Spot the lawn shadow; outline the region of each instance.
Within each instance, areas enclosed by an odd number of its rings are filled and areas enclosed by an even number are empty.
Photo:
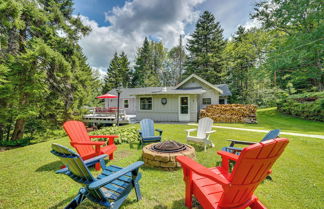
[[[65,206],[69,204],[69,202],[71,202],[74,197],[75,196],[70,196],[72,197],[69,197],[65,199],[53,206],[49,207],[49,209],[54,209],[63,208],[63,206]]]
[[[184,199],[178,199],[180,200],[176,200],[172,202],[172,204],[171,209],[186,209],[185,203]],[[192,208],[195,209],[203,209],[199,203],[194,197],[193,199],[193,203]],[[154,208],[152,209],[167,209],[168,207],[166,205],[161,204],[154,206]]]
[[[42,166],[36,169],[36,172],[41,172],[54,171],[59,170],[62,165],[63,165],[61,161],[55,161],[50,163],[49,163]]]

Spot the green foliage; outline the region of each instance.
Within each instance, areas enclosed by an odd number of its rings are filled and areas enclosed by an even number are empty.
[[[138,130],[136,127],[132,126],[117,126],[113,125],[112,127],[106,127],[96,131],[92,132],[91,131],[91,135],[118,135],[119,137],[115,139],[115,144],[130,143],[128,144],[136,142],[139,140],[139,135]],[[100,140],[107,140],[105,139],[97,139]]]
[[[123,51],[119,56],[117,53],[115,53],[107,71],[107,75],[105,77],[104,81],[103,92],[104,94],[111,90],[115,88],[122,87],[127,88],[130,84],[130,72],[129,62],[127,56]]]
[[[284,97],[280,100],[279,101],[277,105],[279,111],[287,114],[305,119],[312,120],[320,121],[324,121],[324,92],[317,92],[315,93],[308,93],[292,95],[287,97]]]
[[[161,74],[163,70],[163,64],[166,57],[166,50],[161,42],[148,41],[147,37],[145,37],[142,47],[138,49],[132,80],[132,87],[142,87],[159,86],[162,84],[160,80]]]
[[[186,70],[185,75],[188,76],[194,73],[213,84],[220,83],[223,79],[223,62],[222,53],[225,46],[225,42],[222,34],[223,30],[221,27],[219,22],[215,22],[215,18],[213,14],[207,11],[205,11],[200,17],[196,25],[195,30],[188,41],[187,48],[190,54],[189,55],[186,64]]]
[[[279,90],[273,85],[271,73],[263,67],[265,60],[265,51],[271,50],[272,45],[267,42],[272,38],[271,34],[260,29],[253,29],[247,30],[240,25],[232,40],[228,42],[224,51],[223,56],[225,60],[226,82],[230,87],[232,94],[233,95],[229,98],[231,103],[256,104],[260,106],[274,106],[276,103],[276,95]]]
[[[29,145],[31,141],[34,138],[32,137],[26,137],[16,140],[0,140],[0,146],[15,147],[19,147]]]
[[[41,0],[29,1],[19,0],[15,1],[7,0],[0,2],[0,122],[0,140],[9,139],[16,140],[22,138],[26,128],[33,133],[33,129],[25,127],[37,120],[42,120],[44,126],[57,128],[64,120],[80,116],[83,112],[82,107],[91,104],[100,87],[99,81],[87,63],[78,42],[81,36],[85,35],[90,31],[89,27],[82,25],[80,18],[72,15],[73,0]]]
[[[275,48],[267,54],[268,58],[265,64],[267,69],[276,74],[276,81],[279,87],[285,90],[294,89],[298,92],[309,91],[320,91],[324,89],[323,82],[324,84],[323,56],[324,58],[323,39],[324,26],[323,21],[324,17],[323,2],[320,0],[271,0],[269,1],[263,1],[257,4],[256,12],[251,16],[262,22],[264,28],[277,34],[276,38],[268,41],[274,43]]]

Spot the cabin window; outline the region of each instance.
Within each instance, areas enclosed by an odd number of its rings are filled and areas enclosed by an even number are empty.
[[[129,100],[124,100],[124,107],[125,109],[129,108]]]
[[[219,99],[219,104],[225,104],[225,99]]]
[[[152,110],[152,97],[143,97],[141,98],[140,99],[140,110]]]
[[[210,105],[211,103],[211,98],[203,98],[202,101],[203,105]]]

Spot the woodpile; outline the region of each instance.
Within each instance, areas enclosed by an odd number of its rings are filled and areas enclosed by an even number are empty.
[[[214,120],[214,122],[227,123],[257,123],[256,116],[256,109],[257,109],[256,105],[230,104],[220,104],[218,105],[208,105],[204,110],[203,108],[200,112],[200,118],[207,117],[208,117]]]

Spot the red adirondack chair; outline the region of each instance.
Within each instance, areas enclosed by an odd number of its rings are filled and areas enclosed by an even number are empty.
[[[85,160],[98,156],[102,154],[106,154],[109,155],[109,159],[112,160],[113,158],[113,153],[117,148],[115,144],[114,143],[114,138],[116,138],[119,136],[111,135],[107,135],[89,136],[87,132],[86,128],[83,122],[79,121],[74,121],[73,120],[65,122],[63,126],[70,139],[70,143],[77,151],[82,158],[84,160]],[[91,138],[108,138],[108,145],[101,147],[107,143],[103,141],[96,141],[98,142],[91,141]],[[100,170],[100,165],[98,162],[95,166],[96,170]]]
[[[182,166],[184,175],[184,180],[186,185],[185,198],[185,204],[188,208],[192,208],[192,195],[194,195],[204,209],[241,209],[249,207],[253,209],[266,209],[266,208],[253,193],[257,187],[265,178],[269,173],[272,166],[282,153],[288,143],[288,139],[278,138],[252,145],[243,149],[240,155],[236,155],[225,151],[216,152],[222,157],[222,165],[218,167],[208,168],[204,167],[188,157],[182,156],[177,157],[176,160],[180,162]],[[237,161],[231,173],[229,171],[229,160]]]

